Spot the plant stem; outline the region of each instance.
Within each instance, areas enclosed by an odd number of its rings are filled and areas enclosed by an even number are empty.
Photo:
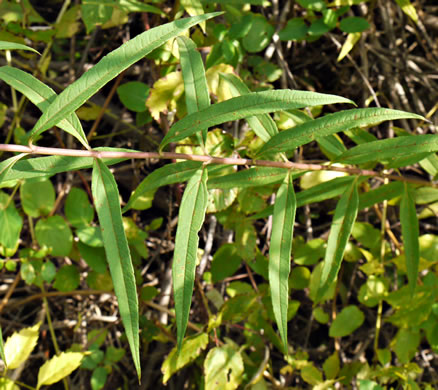
[[[352,167],[343,167],[310,163],[298,163],[289,161],[285,162],[264,160],[255,160],[249,159],[225,157],[227,158],[214,157],[206,155],[199,155],[169,152],[128,152],[85,150],[54,148],[35,146],[36,145],[29,146],[9,144],[0,144],[0,151],[16,152],[45,155],[53,155],[77,157],[110,158],[143,159],[174,159],[198,161],[208,164],[237,165],[252,166],[259,166],[299,170],[306,171],[331,171],[342,172],[355,175],[377,177],[384,179],[388,179],[428,186],[437,187],[436,184],[423,180],[369,170]]]

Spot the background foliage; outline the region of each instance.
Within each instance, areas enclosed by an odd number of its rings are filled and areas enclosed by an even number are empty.
[[[179,2],[87,1],[55,2],[4,1],[0,4],[1,84],[0,120],[3,143],[101,151],[167,151],[195,155],[277,162],[278,166],[229,165],[154,158],[141,159],[50,156],[30,159],[25,154],[4,153],[0,165],[0,244],[2,289],[1,326],[5,342],[0,349],[5,366],[0,386],[9,389],[51,385],[55,388],[199,388],[248,389],[285,388],[432,389],[438,385],[437,218],[438,209],[436,116],[437,102],[437,7],[433,1],[334,0],[258,1],[243,2],[186,0]],[[196,18],[164,26],[189,14]],[[280,165],[289,160],[296,164],[291,171]],[[215,11],[224,12],[206,17],[200,15]]]

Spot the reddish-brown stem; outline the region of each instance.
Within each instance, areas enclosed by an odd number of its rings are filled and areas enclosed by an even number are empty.
[[[208,164],[237,165],[256,166],[272,167],[305,171],[334,171],[363,176],[377,177],[435,187],[433,183],[424,180],[396,175],[388,174],[376,171],[352,167],[316,164],[312,163],[300,163],[288,161],[287,162],[225,157],[227,158],[214,157],[206,155],[199,155],[169,152],[128,152],[108,151],[86,150],[67,149],[43,147],[34,145],[30,146],[5,144],[0,144],[0,151],[26,153],[44,155],[54,155],[78,157],[108,158],[144,159],[173,159],[199,161]]]

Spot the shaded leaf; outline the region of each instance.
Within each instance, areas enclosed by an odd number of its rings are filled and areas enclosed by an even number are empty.
[[[362,325],[365,319],[363,312],[356,306],[351,305],[346,307],[338,314],[336,318],[333,322],[330,327],[329,332],[330,337],[343,337],[349,335]]]
[[[181,201],[178,219],[178,224],[175,241],[174,259],[172,269],[175,306],[177,329],[177,337],[178,349],[181,349],[182,344],[188,321],[193,291],[199,238],[198,233],[201,228],[204,221],[208,201],[207,182],[207,169],[200,167],[193,175],[188,182]]]
[[[19,43],[13,42],[4,41],[0,41],[0,50],[24,50],[31,51],[35,53],[40,54],[38,51],[30,47]]]
[[[31,133],[31,137],[34,138],[39,134],[56,124],[62,119],[70,115],[102,87],[124,70],[167,41],[189,28],[203,21],[211,18],[221,13],[211,13],[204,15],[181,19],[153,28],[137,36],[124,44],[104,57],[92,68],[86,72],[76,81],[64,90],[53,102],[40,118],[34,127]]]
[[[60,215],[54,215],[44,219],[39,219],[35,227],[35,236],[38,243],[41,247],[45,246],[51,249],[51,256],[68,256],[72,250],[73,236],[70,227]]]
[[[132,208],[135,201],[140,198],[145,194],[153,191],[162,186],[184,182],[190,179],[197,170],[202,166],[202,162],[189,161],[177,162],[179,163],[168,164],[155,170],[144,179],[138,186],[123,209],[123,213]]]
[[[102,231],[103,240],[116,295],[118,300],[120,313],[122,319],[136,369],[139,377],[141,373],[139,350],[139,326],[138,301],[133,267],[126,237],[123,225],[119,201],[119,194],[116,182],[112,174],[104,163],[99,159],[95,159],[93,167],[92,182],[92,191],[95,205]]]
[[[84,354],[79,352],[62,352],[59,356],[55,356],[41,366],[38,373],[38,380],[37,389],[44,385],[49,385],[57,382],[66,377],[80,366]]]
[[[271,240],[269,254],[269,279],[271,291],[272,304],[275,317],[284,346],[284,353],[288,354],[287,341],[287,319],[289,296],[289,289],[288,284],[290,268],[293,232],[296,210],[296,199],[291,175],[289,172],[280,187],[276,195],[273,216]]]
[[[222,123],[236,120],[260,114],[310,106],[338,103],[353,103],[352,101],[335,95],[321,94],[307,91],[289,90],[277,90],[273,91],[252,92],[243,96],[235,97],[213,105],[196,113],[188,115],[173,125],[160,144],[160,150],[163,150],[169,143],[179,141],[189,136],[194,134],[203,128],[215,126]]]
[[[414,196],[410,187],[407,183],[404,183],[404,190],[400,205],[400,217],[405,254],[407,273],[409,288],[412,295],[415,291],[417,275],[418,275],[420,255],[419,250],[419,225],[416,210]]]
[[[23,220],[16,208],[14,202],[10,202],[10,196],[0,190],[0,244],[9,249],[13,250],[13,255],[18,247],[20,235],[22,228],[23,224]]]
[[[339,201],[336,208],[328,240],[327,248],[320,279],[316,301],[319,302],[323,297],[335,280],[339,271],[345,250],[357,215],[359,200],[357,186],[357,182],[355,180],[343,195]]]
[[[346,110],[327,115],[298,125],[288,130],[283,131],[268,141],[262,148],[258,154],[261,155],[268,153],[275,153],[292,151],[298,147],[323,137],[360,126],[370,126],[375,125],[383,121],[404,118],[421,118],[420,116],[402,111],[394,110],[383,108],[366,108],[358,109]]]

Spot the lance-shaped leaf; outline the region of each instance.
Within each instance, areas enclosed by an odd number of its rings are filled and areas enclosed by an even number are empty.
[[[196,113],[188,115],[171,127],[171,128],[164,138],[160,146],[161,151],[171,142],[176,142],[194,134],[205,127],[215,126],[222,123],[249,117],[256,115],[290,109],[295,109],[310,106],[338,103],[354,103],[350,100],[334,95],[316,93],[307,91],[289,90],[277,90],[273,91],[254,92],[241,96],[235,97],[213,105]]]
[[[0,41],[0,50],[24,50],[31,51],[35,53],[40,54],[38,51],[30,47],[19,43],[13,42],[4,41]]]
[[[274,121],[269,114],[261,114],[256,116],[249,117],[245,118],[249,125],[258,137],[259,137],[265,142],[278,133],[278,129]],[[227,82],[231,92],[234,97],[244,95],[252,92],[250,90],[242,80],[233,74],[229,74],[221,73],[220,77]]]
[[[316,139],[361,126],[368,126],[375,125],[383,121],[405,118],[414,118],[421,119],[421,116],[401,111],[382,108],[364,108],[362,109],[355,109],[342,111],[324,116],[304,123],[287,130],[281,132],[266,143],[262,148],[258,154],[261,155],[268,153],[275,153],[291,151]]]
[[[33,138],[44,131],[55,125],[61,120],[71,114],[102,87],[127,68],[167,41],[177,36],[189,28],[203,21],[211,18],[221,13],[211,13],[209,14],[182,19],[153,28],[137,36],[102,58],[96,65],[86,72],[76,81],[64,90],[53,102],[36,123],[31,133]]]
[[[9,85],[23,94],[44,113],[55,99],[57,95],[51,88],[43,83],[32,75],[19,69],[8,66],[0,67],[0,78]],[[89,149],[89,145],[80,121],[76,114],[74,113],[66,117],[68,119],[63,119],[56,125],[72,135],[80,141],[82,145]]]
[[[260,167],[255,167],[243,170],[228,175],[211,178],[208,183],[208,189],[220,189],[243,188],[258,186],[262,186],[282,182],[287,173],[287,170],[282,168]]]
[[[428,135],[405,136],[371,142],[353,147],[338,157],[336,160],[343,163],[354,164],[360,164],[374,161],[385,162],[389,162],[400,157],[429,152],[438,152],[438,135],[434,134],[426,134]]]
[[[112,174],[106,165],[99,159],[95,159],[93,166],[92,181],[92,191],[95,205],[99,221],[101,227],[105,250],[119,307],[120,314],[124,325],[126,334],[139,379],[141,372],[139,350],[139,324],[138,301],[133,267],[127,240],[124,229],[119,201],[119,194],[116,182]]]
[[[275,317],[284,346],[284,353],[288,354],[287,341],[287,320],[289,296],[288,280],[289,280],[293,232],[296,210],[296,199],[292,180],[292,176],[289,172],[281,185],[277,193],[275,201],[272,225],[272,231],[269,254],[269,279],[273,309]]]
[[[196,45],[191,39],[180,35],[177,39],[179,50],[182,74],[184,83],[185,97],[188,114],[194,113],[210,106],[210,100],[205,73],[205,70],[200,53],[196,49]],[[202,129],[202,139],[204,143],[206,142],[207,132],[207,128]]]
[[[315,303],[320,301],[337,277],[341,264],[346,246],[348,242],[358,211],[359,199],[357,187],[357,183],[355,180],[349,187],[339,200],[335,212],[328,240],[325,258],[323,264],[319,286]]]
[[[390,200],[401,196],[403,192],[404,188],[404,184],[401,182],[395,181],[383,185],[377,188],[364,193],[360,194],[359,199],[359,210],[373,206],[375,204],[380,203],[386,200]]]
[[[207,181],[207,169],[202,167],[197,170],[189,181],[183,195],[179,211],[178,224],[175,241],[174,257],[172,270],[176,320],[177,326],[177,339],[178,349],[181,348],[188,321],[194,284],[198,245],[199,238],[198,233],[201,228],[203,223],[208,202]]]
[[[410,185],[404,182],[404,190],[400,205],[400,218],[403,238],[405,255],[408,281],[410,291],[412,296],[415,293],[416,283],[419,267],[419,261],[420,257],[419,248],[419,225],[416,212],[415,201]]]
[[[5,353],[4,348],[4,342],[3,340],[2,329],[0,325],[0,356],[4,363],[7,369],[7,362]]]
[[[0,183],[2,182],[7,175],[10,170],[14,165],[16,162],[28,154],[22,153],[20,154],[12,157],[0,163]]]
[[[202,163],[194,161],[186,161],[169,164],[155,170],[144,179],[138,186],[123,209],[123,213],[127,211],[131,208],[135,201],[141,197],[146,193],[150,192],[162,186],[184,182],[190,179],[196,171],[201,167]]]

